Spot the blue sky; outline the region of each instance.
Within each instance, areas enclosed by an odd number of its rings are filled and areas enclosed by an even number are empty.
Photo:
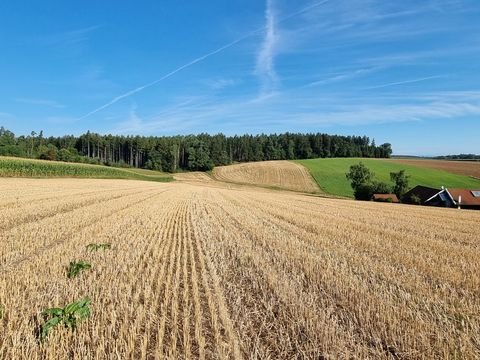
[[[434,0],[412,1],[367,0],[293,1],[282,0],[202,1],[185,0],[157,1],[36,1],[19,0],[0,2],[0,124],[21,135],[43,129],[46,135],[80,134],[88,130],[104,133],[154,135],[186,134],[203,132],[228,134],[289,132],[318,132],[365,135],[375,138],[377,143],[392,142],[395,153],[427,155],[480,151],[480,2],[476,0]]]

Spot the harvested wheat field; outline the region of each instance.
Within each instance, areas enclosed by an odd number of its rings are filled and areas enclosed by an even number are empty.
[[[462,175],[471,176],[480,179],[480,161],[462,161],[440,160],[409,159],[393,159],[389,161],[403,164],[442,170],[453,173]]]
[[[173,176],[175,180],[179,181],[198,182],[207,183],[212,182],[213,179],[210,176],[203,172],[186,172],[184,173],[178,173]]]
[[[318,186],[306,168],[301,165],[288,161],[267,161],[263,162],[246,163],[214,168],[213,174],[216,179],[222,181],[243,184],[271,187],[290,190],[305,192],[315,193],[320,191]]]
[[[290,193],[246,189],[238,190],[177,182],[172,184],[102,180],[48,180],[0,179],[0,359],[296,359],[471,359],[480,357],[480,241],[478,235],[480,213],[475,212],[327,199]],[[91,313],[71,331],[58,323],[41,342],[38,333],[47,320],[41,312],[48,308],[58,308],[88,296]],[[67,278],[67,267],[71,261],[82,261],[92,265],[73,278]],[[109,245],[92,251],[91,243]],[[50,312],[57,314],[68,312],[66,308]]]

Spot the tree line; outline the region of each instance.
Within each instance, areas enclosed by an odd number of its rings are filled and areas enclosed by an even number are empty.
[[[450,155],[440,156],[434,157],[434,159],[445,160],[480,160],[480,155],[472,154],[457,154],[455,155]]]
[[[366,136],[344,136],[316,133],[304,134],[296,133],[226,136],[222,134],[212,135],[206,134],[179,136],[131,136],[105,135],[89,132],[79,136],[68,135],[59,137],[45,137],[42,131],[28,135],[17,136],[12,132],[0,127],[0,155],[74,162],[82,162],[112,166],[144,168],[169,172],[185,170],[196,171],[209,171],[215,166],[227,165],[236,162],[245,162],[275,160],[288,160],[318,158],[345,157],[388,158],[392,153],[391,145],[387,143],[378,146]]]

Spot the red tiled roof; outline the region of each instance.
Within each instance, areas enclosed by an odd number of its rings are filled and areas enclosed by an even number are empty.
[[[386,200],[391,199],[393,203],[398,203],[399,201],[396,195],[394,194],[374,194],[373,196],[373,200]]]
[[[480,197],[475,197],[472,192],[472,190],[463,189],[450,189],[449,187],[448,191],[451,195],[456,203],[458,204],[459,197],[461,196],[461,201],[460,205],[475,206],[480,206]]]

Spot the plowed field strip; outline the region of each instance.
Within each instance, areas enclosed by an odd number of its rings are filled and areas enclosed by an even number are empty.
[[[243,277],[250,273],[248,282],[232,279],[227,279],[225,285],[231,287],[231,284],[247,286],[236,290],[232,288],[228,291],[242,295],[246,314],[241,314],[239,321],[247,321],[251,316],[250,325],[245,327],[250,330],[255,329],[253,333],[243,334],[244,340],[253,339],[257,342],[254,346],[260,357],[271,356],[270,351],[276,354],[280,353],[285,358],[294,358],[302,354],[308,357],[319,357],[326,356],[321,343],[314,340],[322,334],[328,338],[335,336],[336,346],[348,352],[350,345],[356,344],[358,352],[359,341],[352,338],[346,338],[342,340],[342,335],[346,335],[350,329],[341,329],[342,320],[335,320],[336,314],[330,310],[334,308],[319,297],[313,297],[311,293],[303,293],[297,282],[304,278],[304,274],[287,273],[284,269],[274,268],[269,264],[268,259],[273,263],[294,260],[289,258],[283,259],[272,259],[262,248],[261,244],[266,245],[266,239],[255,236],[246,223],[241,223],[238,219],[223,211],[218,207],[212,207],[209,212],[214,215],[212,222],[221,224],[224,228],[222,233],[224,239],[235,237],[230,240],[223,240],[221,249],[225,249],[227,253],[220,256],[223,260],[235,254],[234,263],[226,268],[238,269]],[[280,336],[293,342],[278,344],[262,343],[270,337],[275,338]],[[264,335],[258,331],[267,324],[271,325],[264,329]],[[308,323],[314,323],[316,328],[307,328]],[[236,276],[227,271],[222,276]],[[259,308],[259,304],[269,304],[264,308]],[[253,349],[247,348],[246,353],[252,353]],[[306,336],[302,342],[300,332]],[[320,304],[319,309],[316,309],[315,303]],[[322,317],[328,325],[320,321]],[[307,299],[309,304],[301,303]],[[243,344],[251,344],[245,340]]]
[[[160,308],[161,317],[158,329],[158,342],[156,350],[156,356],[160,358],[168,356],[168,348],[165,349],[165,340],[168,340],[168,333],[166,332],[166,328],[171,325],[166,323],[172,321],[170,318],[171,315],[170,310],[173,302],[172,299],[172,289],[174,280],[175,272],[179,257],[180,239],[176,235],[182,214],[185,210],[185,203],[183,202],[181,207],[174,215],[175,219],[169,228],[168,239],[174,244],[168,257],[168,269],[165,278],[165,288],[163,294],[163,299]]]
[[[178,251],[175,257],[175,266],[173,272],[171,294],[170,313],[168,317],[165,346],[167,350],[165,352],[168,356],[168,358],[179,358],[178,349],[178,341],[180,337],[179,321],[181,317],[179,313],[181,312],[180,307],[180,278],[182,271],[182,264],[184,256],[185,244],[185,239],[183,236],[183,228],[185,225],[185,218],[188,204],[185,202],[184,206],[180,215],[178,223],[176,223],[174,236],[178,242]]]
[[[198,203],[195,207],[195,222],[190,214],[190,221],[193,231],[192,236],[194,238],[200,266],[200,273],[202,278],[203,286],[205,290],[212,320],[212,326],[215,333],[215,339],[218,344],[220,341],[218,332],[224,337],[223,351],[219,355],[236,359],[242,358],[240,351],[239,341],[235,332],[233,323],[231,316],[224,299],[224,293],[220,286],[220,280],[217,275],[214,265],[210,256],[206,251],[208,235],[207,231],[216,228],[214,224],[210,223],[210,227],[198,226],[198,218],[207,215],[203,212],[198,212],[199,208]],[[216,318],[217,311],[220,318],[221,325]],[[215,305],[212,299],[217,300]],[[213,293],[209,290],[213,287]],[[204,238],[204,241],[199,240]]]
[[[139,258],[137,271],[145,275],[136,277],[138,278],[135,286],[141,289],[145,289],[145,283],[151,282],[150,291],[145,295],[151,319],[147,326],[146,335],[146,350],[145,348],[146,357],[142,353],[140,357],[155,358],[159,358],[156,356],[158,341],[158,332],[160,321],[162,314],[162,305],[165,298],[165,274],[172,258],[171,254],[174,248],[175,243],[170,236],[173,223],[176,219],[175,214],[179,212],[182,204],[176,201],[170,201],[167,209],[162,207],[160,213],[155,212],[155,216],[151,220],[147,218],[146,226],[156,224],[151,229],[148,249],[144,250],[150,255],[146,261]]]

